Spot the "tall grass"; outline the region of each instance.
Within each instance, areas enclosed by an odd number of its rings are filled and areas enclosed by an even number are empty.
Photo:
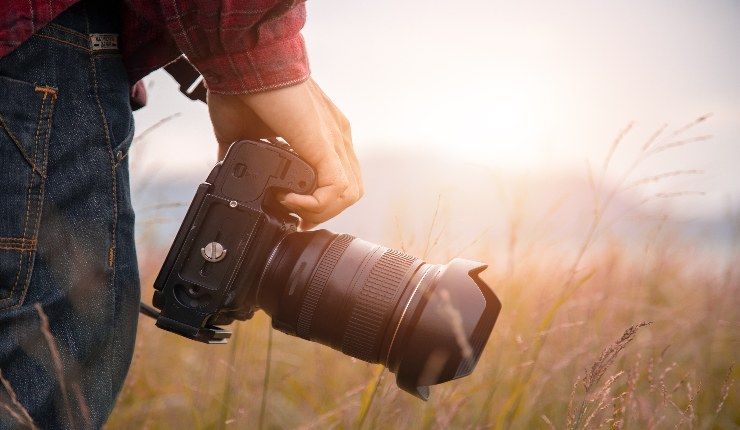
[[[707,140],[707,136],[690,134],[708,115],[673,130],[663,126],[639,144],[636,157],[624,172],[612,172],[614,159],[633,132],[629,126],[618,135],[596,171],[590,167],[587,175],[593,194],[593,210],[580,220],[580,238],[569,252],[549,246],[546,231],[560,222],[557,203],[541,218],[534,220],[522,209],[522,193],[510,200],[509,229],[504,234],[483,229],[463,250],[466,257],[493,263],[483,276],[501,298],[504,308],[477,368],[470,377],[432,388],[432,398],[425,403],[397,389],[393,375],[379,367],[354,360],[330,349],[269,330],[269,319],[260,313],[252,321],[241,323],[229,346],[202,345],[156,329],[149,319],[142,319],[132,369],[107,428],[193,428],[516,428],[633,428],[737,428],[740,424],[740,398],[735,387],[740,321],[740,247],[733,246],[725,263],[680,236],[665,217],[643,220],[641,239],[625,238],[615,233],[614,226],[652,201],[686,195],[684,190],[648,195],[615,217],[608,207],[619,195],[679,176],[702,174],[691,166],[678,166],[673,170],[635,178],[642,163],[666,151]],[[417,244],[400,234],[395,246],[438,262],[457,255],[461,251],[445,233],[437,204],[426,239]],[[147,298],[165,251],[159,244],[141,243],[143,296]],[[740,229],[740,214],[727,215]],[[491,244],[505,242],[505,255]],[[399,232],[404,224],[417,221],[398,218]],[[399,214],[377,214],[392,219]]]

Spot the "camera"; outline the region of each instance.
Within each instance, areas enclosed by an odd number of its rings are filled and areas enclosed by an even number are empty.
[[[217,164],[199,187],[154,284],[153,305],[160,310],[156,323],[158,327],[201,342],[226,343],[231,333],[222,327],[236,320],[248,320],[259,308],[271,316],[273,327],[285,333],[323,344],[366,362],[382,364],[397,375],[397,386],[420,398],[428,399],[430,386],[468,375],[472,372],[488,339],[501,308],[500,300],[478,275],[487,267],[477,262],[456,258],[445,265],[431,264],[410,255],[345,234],[336,234],[326,230],[297,231],[299,219],[277,201],[276,190],[309,195],[315,188],[316,174],[285,141],[264,139],[256,141],[245,140],[233,143],[222,161]]]

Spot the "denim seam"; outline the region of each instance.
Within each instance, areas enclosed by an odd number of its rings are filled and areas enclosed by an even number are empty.
[[[0,237],[0,244],[5,243],[14,243],[23,242],[29,240],[29,239],[22,237]]]
[[[28,251],[32,252],[35,250],[36,242],[28,242],[28,245],[24,244],[6,244],[0,245],[0,250],[7,251],[18,251],[23,252]]]
[[[54,28],[72,35],[77,36],[83,39],[87,40],[88,36],[82,33],[77,31],[58,24],[52,22],[48,24],[46,24],[50,27]]]
[[[26,193],[26,208],[23,226],[23,238],[27,237],[27,233],[28,229],[31,199],[31,190],[33,183],[33,171],[30,171],[28,179]],[[7,298],[0,300],[0,303],[8,301],[13,304],[13,297],[20,278],[20,274],[24,266],[23,262],[24,260],[25,252],[19,252],[18,268],[16,274],[15,279]],[[38,127],[40,127],[41,121],[41,116],[43,115],[44,105],[46,95],[44,94],[41,104],[39,115],[39,120],[33,146],[34,152],[33,157],[34,163],[36,158],[36,152],[38,133]],[[20,301],[15,304],[4,309],[12,308],[19,305]]]
[[[29,217],[31,210],[31,206],[33,182],[33,171],[29,174],[29,178],[26,197],[27,201],[26,213],[24,221],[24,227],[23,236],[24,238],[28,236],[27,234],[29,222]],[[35,165],[37,159],[37,154],[39,130],[42,123],[46,99],[47,94],[43,92],[39,114],[39,119],[34,139],[33,152],[33,160]],[[15,281],[8,297],[12,303],[14,293],[19,281],[20,274],[24,267],[23,260],[25,253],[21,251],[19,259],[19,263]],[[20,305],[23,302],[19,299],[15,304],[10,306],[10,308]],[[31,257],[29,254],[29,261]]]
[[[0,251],[15,251],[21,253],[30,252],[34,252],[33,247],[25,247],[17,246],[19,247],[5,246],[0,246]],[[17,283],[19,276],[20,271],[20,267],[16,274],[15,283]],[[10,300],[10,296],[4,299],[0,299],[0,301],[5,300]],[[12,288],[10,294],[14,293],[15,288]]]
[[[111,192],[112,196],[113,214],[111,233],[111,243],[108,252],[108,263],[111,270],[111,275],[108,281],[110,286],[108,292],[114,306],[118,299],[116,292],[116,267],[115,263],[116,235],[118,211],[117,191],[115,161],[108,123],[100,99],[97,72],[96,57],[91,50],[89,54],[90,69],[92,80],[92,85],[96,103],[100,114],[103,127],[104,136],[106,140],[110,159],[112,187]],[[84,16],[86,33],[90,34],[90,22],[87,4],[83,3]],[[114,324],[108,323],[108,334],[107,338],[111,343],[116,341],[117,333],[113,330]],[[111,348],[107,348],[102,358],[112,360],[111,356],[112,352]],[[107,388],[112,389],[110,379]],[[115,318],[115,310],[112,318]]]
[[[49,95],[51,100],[47,103],[48,107],[46,114],[46,128],[41,147],[42,152],[41,154],[42,160],[38,160],[38,154],[35,154],[35,161],[43,162],[44,168],[44,176],[40,177],[40,182],[36,190],[36,213],[34,221],[35,223],[33,231],[33,239],[37,244],[43,206],[47,163],[48,163],[48,151],[50,143],[51,125],[51,121],[57,95],[56,91],[48,92],[48,87],[37,87],[37,91],[43,92],[44,96],[42,100],[42,105]],[[33,262],[34,250],[29,252],[29,265],[26,274],[25,287],[21,293],[16,306],[22,304],[28,291],[28,287],[33,270]]]
[[[26,213],[24,219],[23,236],[19,238],[6,237],[0,239],[0,249],[19,251],[19,259],[18,268],[13,286],[5,299],[0,299],[0,303],[11,302],[11,306],[2,306],[3,310],[16,308],[22,304],[25,297],[32,272],[32,257],[38,246],[37,240],[43,202],[43,192],[45,180],[45,171],[40,174],[39,184],[34,188],[34,172],[30,171],[26,195]],[[57,94],[56,89],[49,87],[37,86],[36,91],[43,94],[39,115],[39,120],[34,138],[33,153],[33,162],[42,161],[46,169],[47,159],[39,160],[39,138],[42,134],[42,125],[45,121],[46,129],[43,133],[43,139],[41,153],[41,158],[48,158],[48,151],[52,114]],[[21,273],[27,264],[25,282],[26,287],[22,289],[20,296],[15,301],[13,296],[19,283]],[[34,225],[33,237],[28,239],[28,228],[32,221]],[[31,203],[35,199],[34,216],[29,223],[29,217],[31,213]],[[29,262],[24,263],[24,256],[28,253]]]
[[[133,138],[134,130],[135,130],[134,126],[134,122],[132,118],[130,125],[129,130],[126,136],[122,142],[125,144],[127,142]],[[121,155],[120,160],[117,156],[114,165],[114,169],[117,169],[120,164],[125,160],[128,155],[128,150],[124,151],[126,152],[121,151],[122,153],[122,157]]]
[[[24,220],[24,226],[23,237],[27,236],[28,223],[28,218],[30,213],[31,191],[33,180],[33,172],[30,172],[29,175],[28,184],[26,192],[26,212]],[[10,301],[11,304],[13,301],[13,295],[17,286],[23,266],[23,262],[25,254],[25,252],[19,252],[19,259],[18,268],[13,286],[9,294],[8,298],[4,299]],[[15,306],[19,305],[21,303],[16,303]],[[10,308],[14,308],[14,305],[11,305]]]
[[[47,117],[46,132],[44,140],[43,167],[43,179],[46,179],[48,172],[48,153],[50,144],[53,113],[57,98],[57,90],[50,87],[37,86],[36,91],[40,91],[46,94],[51,94],[52,99],[49,106]],[[45,185],[45,181],[42,181],[41,188],[43,190]]]
[[[38,157],[38,148],[39,136],[41,132],[41,128],[44,117],[44,111],[46,103],[47,93],[43,91],[43,98],[42,96],[41,106],[38,117],[38,122],[35,133],[34,137],[33,158],[34,164],[36,164]]]
[[[16,238],[4,237],[0,237],[0,250],[30,251],[36,250],[37,239]]]
[[[41,174],[41,171],[37,167],[34,162],[29,156],[27,152],[23,147],[19,140],[11,131],[7,124],[2,115],[0,115],[0,128],[2,128],[18,148],[24,158],[35,171]]]
[[[106,117],[100,101],[97,77],[97,67],[95,63],[95,56],[90,55],[90,60],[93,82],[93,88],[96,101],[103,125],[104,134],[108,148],[111,165],[112,195],[113,215],[111,235],[111,244],[108,253],[108,266],[113,269],[112,283],[115,284],[115,258],[116,240],[117,218],[117,192],[116,163]],[[89,34],[89,21],[87,15],[85,17]]]
[[[87,47],[85,47],[68,41],[44,34],[36,33],[35,36],[55,41],[59,43],[65,44],[82,50],[87,53],[93,52]]]

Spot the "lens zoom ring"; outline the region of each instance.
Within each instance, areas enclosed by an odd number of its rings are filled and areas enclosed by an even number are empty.
[[[382,332],[396,304],[405,280],[404,276],[416,259],[397,250],[387,250],[378,261],[371,270],[365,283],[358,294],[344,333],[342,341],[342,352],[346,354],[368,362],[378,362],[379,347],[382,340]]]
[[[354,238],[353,236],[346,234],[341,234],[334,239],[322,256],[314,272],[310,281],[299,313],[296,330],[298,336],[309,339],[310,331],[313,318],[315,312],[326,284],[340,258]]]

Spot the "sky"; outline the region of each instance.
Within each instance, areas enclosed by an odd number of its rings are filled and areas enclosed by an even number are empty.
[[[616,154],[609,175],[617,179],[645,140],[663,124],[667,124],[665,144],[688,137],[712,135],[711,139],[683,145],[651,157],[636,174],[648,176],[679,170],[693,170],[695,174],[670,179],[654,186],[650,192],[690,192],[688,196],[670,203],[676,212],[687,216],[718,216],[730,205],[740,207],[740,10],[737,0],[699,1],[490,1],[465,0],[449,1],[412,0],[363,2],[325,0],[308,2],[308,22],[304,30],[314,78],[351,121],[355,147],[360,159],[386,154],[412,158],[420,152],[456,163],[477,163],[508,175],[537,175],[566,171],[583,173],[587,165],[598,166],[616,135],[629,123],[635,122]],[[150,106],[135,114],[139,133],[157,121],[175,113],[180,115],[153,133],[147,153],[162,161],[161,171],[175,176],[185,171],[207,172],[215,160],[215,145],[205,107],[177,95],[174,83],[160,71],[150,76]],[[671,140],[670,132],[706,113],[713,116],[681,137]]]

